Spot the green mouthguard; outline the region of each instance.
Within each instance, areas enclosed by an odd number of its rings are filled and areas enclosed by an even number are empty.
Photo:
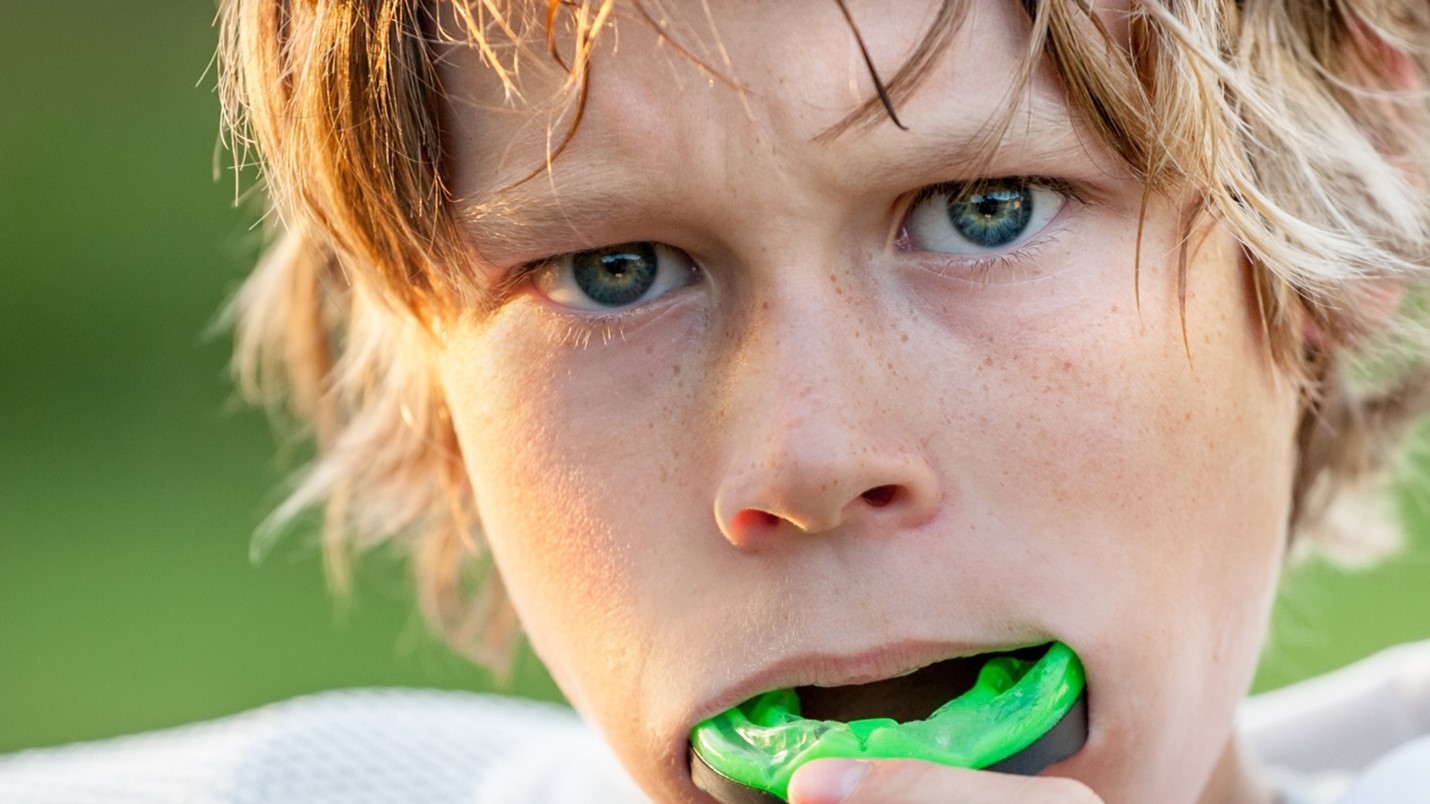
[[[822,758],[873,759],[919,759],[961,768],[982,769],[1015,755],[1049,732],[1075,706],[1085,687],[1084,668],[1073,650],[1061,642],[1052,644],[1045,655],[1034,661],[999,654],[987,660],[972,688],[939,708],[924,720],[901,723],[891,718],[871,718],[846,722],[809,720],[800,716],[800,702],[794,689],[766,692],[697,725],[691,732],[692,749],[715,772],[740,784],[785,798],[793,773],[805,763]]]

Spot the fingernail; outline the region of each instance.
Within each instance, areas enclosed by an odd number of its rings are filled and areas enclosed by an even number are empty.
[[[863,761],[843,760],[818,760],[805,765],[794,774],[790,786],[791,800],[803,804],[839,804],[851,794],[869,771],[869,764]]]

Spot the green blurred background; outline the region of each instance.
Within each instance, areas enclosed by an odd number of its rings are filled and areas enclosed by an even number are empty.
[[[44,3],[7,2],[0,20],[0,751],[102,737],[214,717],[307,692],[354,685],[413,685],[490,690],[490,678],[427,637],[413,611],[404,573],[389,561],[368,565],[351,606],[337,607],[326,596],[312,535],[298,533],[256,567],[248,561],[250,534],[280,494],[285,473],[264,418],[235,404],[226,374],[227,338],[204,334],[257,252],[251,213],[233,210],[233,176],[216,147],[218,111],[211,66],[213,6],[202,0],[56,0]],[[1257,683],[1261,690],[1326,670],[1396,642],[1430,637],[1430,518],[1418,514],[1411,553],[1371,573],[1344,574],[1313,564],[1293,577],[1278,608],[1275,643]],[[537,662],[523,654],[510,692],[553,700],[559,696]]]

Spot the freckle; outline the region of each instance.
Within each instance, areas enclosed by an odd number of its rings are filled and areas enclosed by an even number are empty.
[[[908,342],[909,338],[908,334],[904,334],[901,338],[902,343],[903,342]]]
[[[982,365],[985,367],[992,367],[994,364],[994,358],[990,355],[985,357]]]
[[[678,376],[681,372],[681,367],[678,363],[672,365],[672,372],[673,376]]]
[[[836,295],[838,295],[842,296],[843,292],[842,288],[841,288],[836,285],[835,289]]]
[[[653,353],[653,344],[647,343],[645,350],[645,354],[649,355]]]
[[[1071,361],[1064,360],[1062,367],[1063,371],[1068,372],[1072,371],[1072,365]]]
[[[1112,314],[1116,314],[1120,312],[1120,306],[1114,303],[1111,307],[1110,311]]]
[[[768,310],[769,308],[769,301],[765,301],[761,303],[761,309],[764,310]]]

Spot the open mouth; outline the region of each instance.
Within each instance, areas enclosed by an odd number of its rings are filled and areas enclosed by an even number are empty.
[[[697,725],[691,732],[691,774],[696,786],[724,802],[784,801],[794,770],[817,758],[911,758],[959,767],[1031,774],[1078,751],[1087,738],[1084,670],[1074,651],[1060,642],[943,661],[900,677],[863,684],[833,687],[802,687],[765,692]]]
[[[985,664],[992,658],[1007,655],[1033,664],[1047,654],[1050,644],[1035,647],[950,659],[920,668],[906,675],[864,684],[832,687],[806,686],[795,688],[802,716],[809,720],[849,722],[870,719],[890,719],[902,723],[924,720],[950,701],[965,694],[974,687]]]

